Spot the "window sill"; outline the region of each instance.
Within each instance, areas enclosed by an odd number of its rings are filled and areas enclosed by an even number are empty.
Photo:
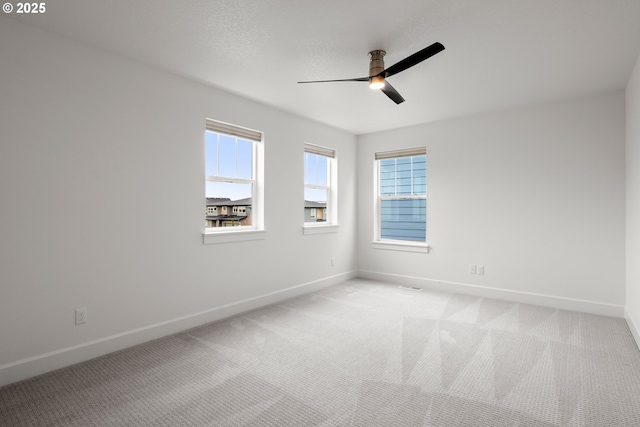
[[[373,241],[371,246],[375,249],[389,250],[398,251],[413,252],[422,253],[429,253],[429,245],[426,243],[417,243],[397,241]]]
[[[306,235],[322,234],[329,233],[334,233],[338,232],[338,224],[324,224],[320,225],[314,224],[303,224],[303,234]]]
[[[209,244],[226,243],[257,240],[264,240],[266,237],[266,230],[262,229],[261,230],[252,229],[248,230],[225,231],[221,232],[207,232],[203,233],[203,244]]]

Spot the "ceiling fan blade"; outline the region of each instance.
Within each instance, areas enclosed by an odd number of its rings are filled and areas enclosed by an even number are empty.
[[[407,69],[419,63],[440,52],[445,49],[441,43],[437,42],[415,53],[404,59],[389,67],[383,72],[385,77],[389,77],[394,75]]]
[[[387,82],[385,82],[385,87],[381,88],[380,90],[392,100],[397,104],[399,104],[405,101],[403,97],[398,93],[396,89]]]
[[[365,82],[369,80],[369,77],[364,77],[360,78],[346,79],[330,80],[312,81],[302,81],[297,83],[314,83],[333,82],[347,82],[356,81],[360,82],[361,81],[365,81]]]

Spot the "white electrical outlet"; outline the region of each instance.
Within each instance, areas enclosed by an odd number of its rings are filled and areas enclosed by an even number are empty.
[[[474,264],[469,264],[469,274],[477,274],[477,266]]]
[[[330,261],[331,263],[331,267],[335,267],[335,258],[332,257]]]
[[[75,324],[77,325],[87,323],[87,308],[79,308],[75,310]]]
[[[484,266],[482,265],[478,265],[477,268],[477,274],[480,275],[484,275]]]

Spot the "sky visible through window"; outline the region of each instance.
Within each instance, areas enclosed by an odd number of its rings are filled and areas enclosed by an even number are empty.
[[[206,175],[232,179],[236,178],[249,180],[253,179],[253,142],[210,131],[206,131],[205,138],[205,165]],[[248,183],[206,181],[206,198],[228,198],[233,201],[252,197],[252,185]]]
[[[328,187],[328,178],[327,174],[328,170],[328,161],[327,157],[310,153],[304,153],[304,163],[305,185],[310,185]],[[328,190],[324,189],[310,188],[305,187],[304,200],[326,203]]]

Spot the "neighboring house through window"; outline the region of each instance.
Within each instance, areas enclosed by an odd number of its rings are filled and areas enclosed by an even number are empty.
[[[337,225],[337,163],[335,150],[311,144],[304,143],[304,220],[305,226],[324,225]]]
[[[427,200],[426,171],[426,147],[376,153],[375,157],[377,180],[377,196],[375,202],[375,241],[392,243],[405,244],[409,243],[416,244],[422,243],[426,245],[426,204]]]

